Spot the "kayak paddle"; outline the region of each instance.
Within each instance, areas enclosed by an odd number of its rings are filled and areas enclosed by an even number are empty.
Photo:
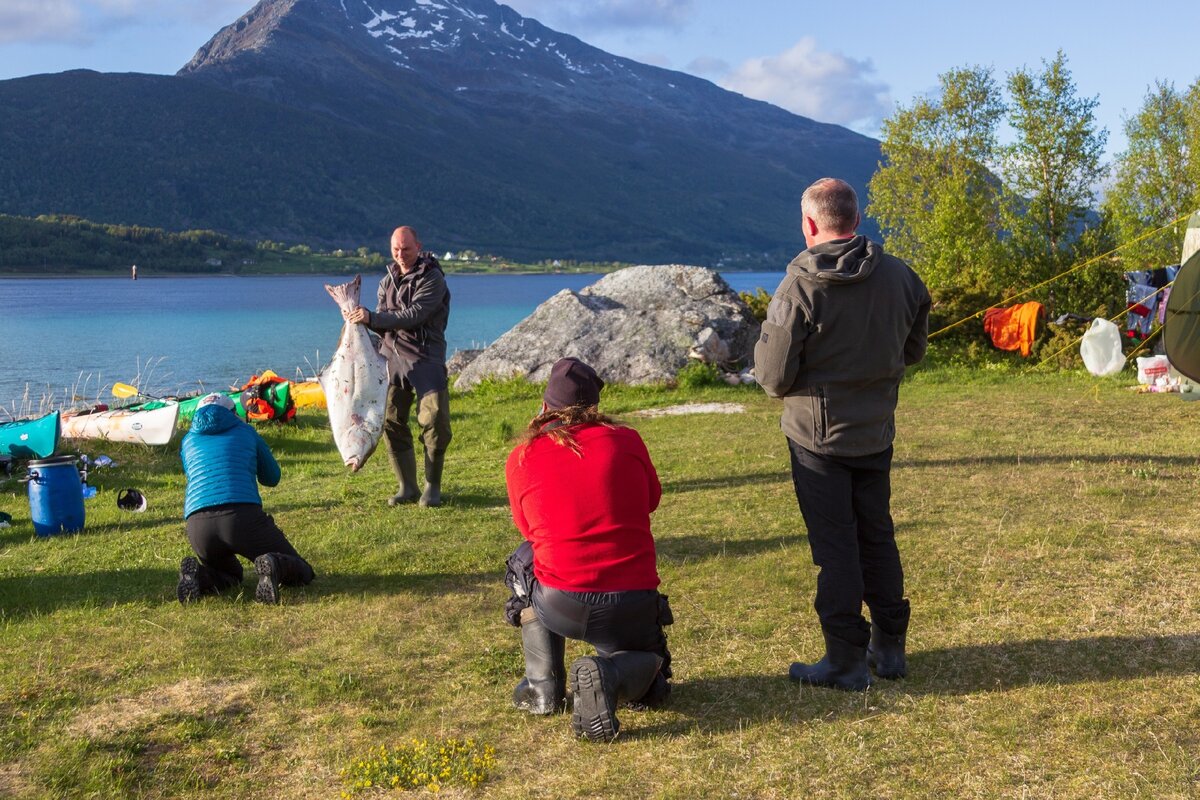
[[[120,382],[115,382],[112,387],[112,394],[117,397],[122,398],[128,398],[138,396],[145,397],[149,399],[160,399],[154,396],[144,393],[134,386]]]

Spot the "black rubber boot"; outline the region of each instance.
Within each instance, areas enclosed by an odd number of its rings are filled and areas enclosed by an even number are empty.
[[[398,484],[398,492],[388,499],[388,506],[394,506],[416,502],[420,496],[417,486],[415,451],[411,449],[398,454],[389,450],[389,459]]]
[[[570,673],[573,698],[572,729],[575,734],[593,741],[611,741],[617,737],[621,727],[615,712],[619,702],[642,698],[651,687],[659,670],[661,659],[654,653],[642,651],[619,651],[608,657],[599,656],[578,658],[571,666]]]
[[[209,570],[195,556],[189,556],[182,559],[177,587],[177,597],[180,603],[186,604],[197,601],[202,595],[215,593],[216,589]]]
[[[671,684],[664,674],[660,671],[654,678],[649,688],[644,695],[635,700],[630,700],[625,704],[631,709],[640,711],[659,708],[665,706],[669,701],[672,688]]]
[[[907,669],[905,650],[906,634],[890,635],[884,632],[879,626],[872,624],[870,641],[867,651],[867,665],[878,677],[886,679],[896,679],[906,677]]]
[[[288,554],[277,552],[270,553],[274,558],[278,583],[283,586],[301,586],[310,584],[315,579],[315,573],[311,566],[299,555]]]
[[[277,604],[279,600],[279,592],[281,568],[277,560],[277,554],[269,553],[258,557],[253,561],[258,580],[255,595],[257,601],[266,604]]]
[[[525,664],[525,676],[515,688],[513,694],[514,707],[536,715],[549,715],[565,708],[566,682],[566,671],[564,663],[565,638],[549,630],[534,616],[530,621],[522,622],[521,633]]]
[[[834,688],[848,691],[865,691],[872,683],[871,674],[866,661],[866,647],[854,645],[824,630],[826,649],[826,655],[815,664],[793,663],[789,671],[790,680],[809,685]]]
[[[445,459],[445,450],[435,450],[431,452],[427,450],[425,454],[425,488],[419,499],[419,504],[423,507],[437,507],[441,505],[440,487]]]

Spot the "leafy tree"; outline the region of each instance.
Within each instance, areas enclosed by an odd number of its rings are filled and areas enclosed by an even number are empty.
[[[1125,290],[1121,253],[1104,258],[1082,269],[1053,282],[1046,291],[1046,295],[1054,300],[1052,304],[1054,313],[1069,312],[1108,317],[1124,308]],[[1104,209],[1095,222],[1082,231],[1073,245],[1075,264],[1103,257],[1117,246],[1114,223],[1110,214]]]
[[[1129,148],[1116,158],[1116,181],[1106,199],[1105,208],[1111,214],[1119,239],[1130,242],[1146,231],[1162,226],[1200,206],[1200,99],[1200,80],[1186,94],[1179,92],[1172,83],[1158,82],[1148,91],[1141,108],[1124,123]],[[1149,268],[1176,262],[1179,257],[1179,238],[1177,230],[1131,245],[1124,253],[1129,268]]]
[[[883,125],[883,162],[870,182],[868,212],[880,223],[890,252],[910,262],[932,288],[977,289],[1004,282],[1000,236],[1002,188],[989,170],[997,156],[997,126],[1006,110],[990,69],[978,66],[952,70],[939,76],[939,93],[933,97],[918,97],[909,108],[899,108]]]
[[[1075,248],[1095,200],[1095,186],[1106,172],[1101,160],[1108,132],[1095,124],[1094,112],[1099,100],[1079,97],[1064,53],[1060,50],[1038,75],[1022,69],[1009,76],[1010,112],[1008,121],[1015,133],[1015,141],[1003,149],[1003,173],[1007,188],[1019,199],[1007,206],[1006,225],[1011,235],[1009,241],[1016,263],[1023,264],[1022,281],[1027,284],[1051,277],[1076,257]]]

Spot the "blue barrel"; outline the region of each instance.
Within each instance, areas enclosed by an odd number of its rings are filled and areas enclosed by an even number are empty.
[[[76,456],[66,455],[28,462],[28,490],[32,520],[36,535],[47,536],[59,533],[73,533],[83,529],[85,518],[81,476],[76,466]]]

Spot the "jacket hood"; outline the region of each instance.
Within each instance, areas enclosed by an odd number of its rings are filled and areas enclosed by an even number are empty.
[[[241,421],[234,412],[217,405],[207,405],[197,410],[193,417],[190,430],[195,433],[208,435],[222,433],[238,425]]]
[[[419,252],[412,270],[405,274],[394,259],[387,266],[387,272],[394,283],[398,283],[402,280],[424,272],[431,267],[441,270],[440,263],[432,251],[424,250]]]
[[[873,271],[883,253],[881,246],[861,235],[857,235],[849,239],[836,239],[816,245],[800,253],[788,266],[787,271],[801,279],[842,283],[853,283],[866,279]]]

